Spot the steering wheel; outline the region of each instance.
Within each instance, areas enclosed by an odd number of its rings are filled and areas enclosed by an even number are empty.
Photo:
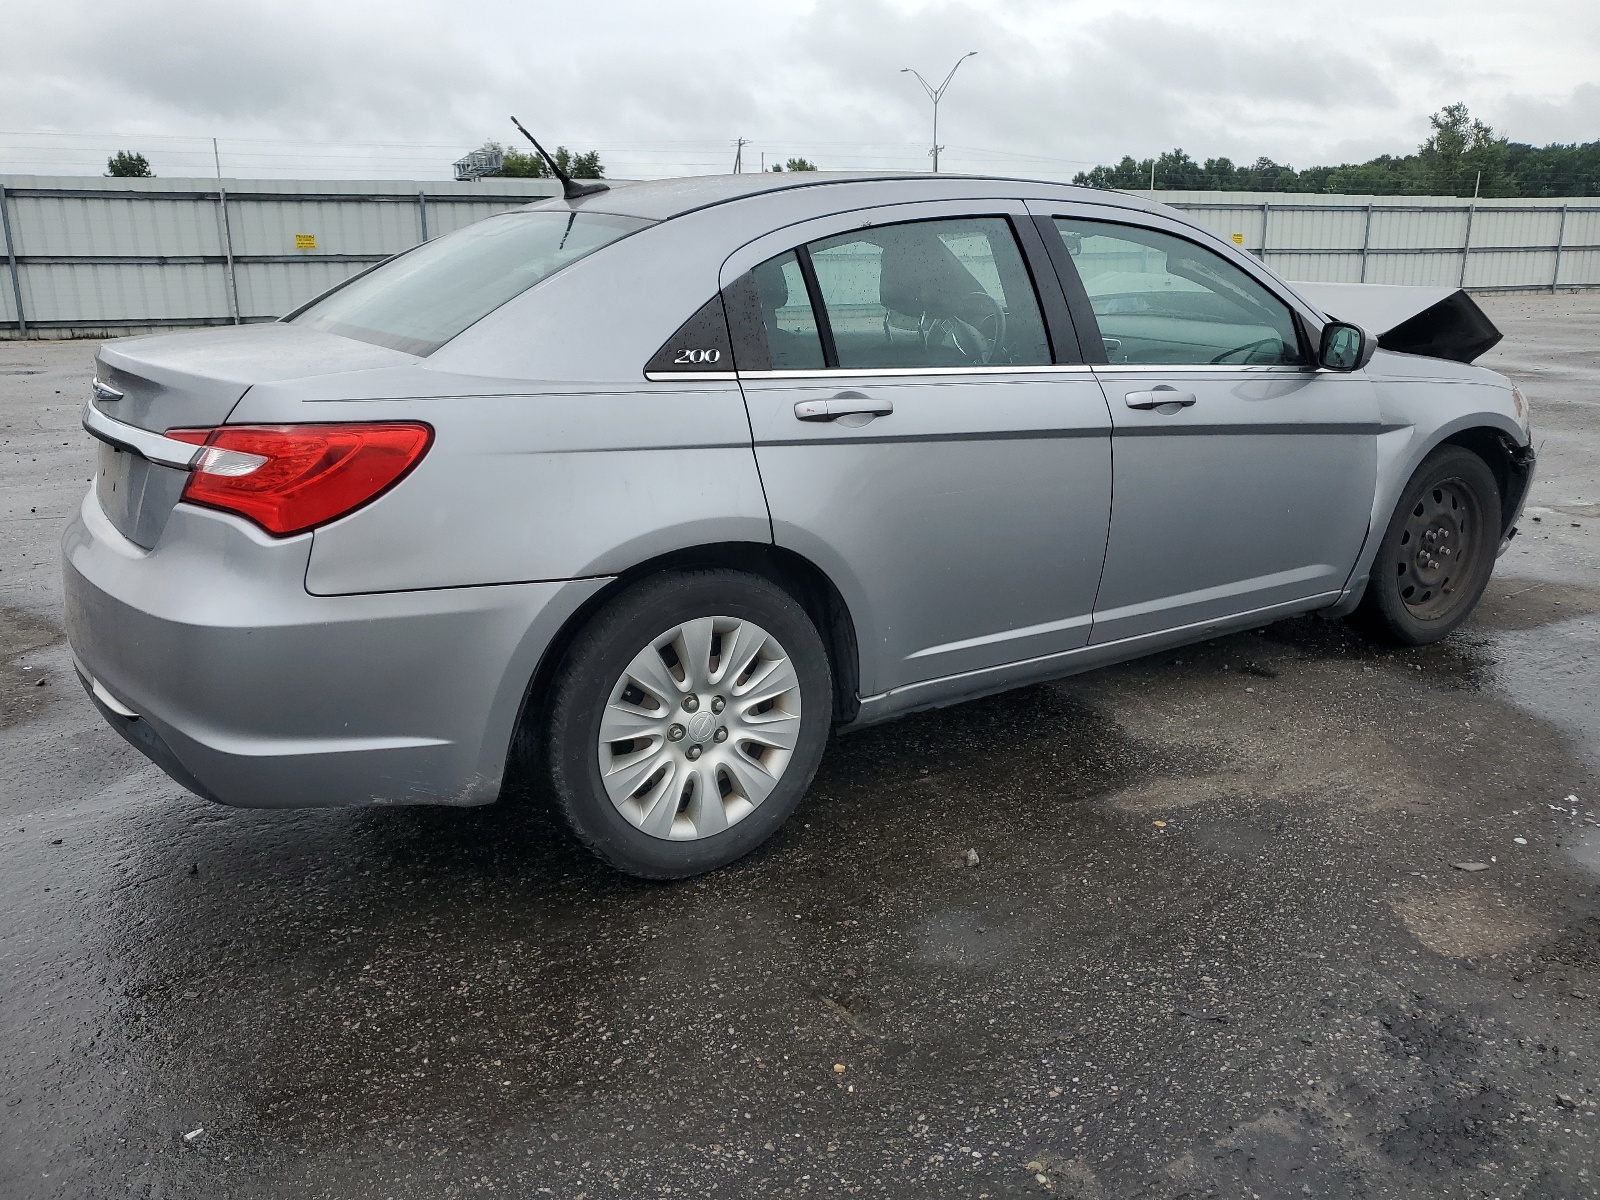
[[[993,310],[978,317],[975,322],[956,316],[929,318],[925,314],[919,323],[925,346],[940,345],[953,349],[970,363],[977,365],[989,365],[1003,342],[1006,330],[1006,317],[1003,307],[986,292],[978,291],[969,295],[982,297]]]
[[[980,334],[989,339],[989,345],[982,355],[982,364],[987,365],[991,363],[995,355],[1005,344],[1007,331],[1007,317],[1003,306],[987,291],[981,289],[968,294],[986,302],[990,310],[976,321],[973,326]],[[990,327],[986,332],[985,326]]]
[[[1270,345],[1282,345],[1281,341],[1275,334],[1242,345],[1223,352],[1210,360],[1210,364],[1221,364],[1227,359],[1236,354],[1245,353],[1247,356],[1244,363],[1249,363],[1249,354],[1260,348]]]

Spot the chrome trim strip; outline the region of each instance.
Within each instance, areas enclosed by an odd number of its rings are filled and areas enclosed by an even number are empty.
[[[96,376],[92,382],[92,390],[95,398],[110,402],[119,401],[124,397],[124,393],[108,385]]]
[[[128,718],[138,719],[141,715],[118,701],[104,686],[100,681],[90,676],[90,683],[91,691],[106,707],[121,716]]]
[[[1308,366],[1248,364],[1095,364],[1093,369],[1096,373],[1117,374],[1141,374],[1179,377],[1188,373],[1215,374],[1235,373],[1312,375],[1318,373],[1318,368]]]
[[[706,382],[714,381],[735,382],[739,376],[734,372],[657,372],[645,371],[644,376],[647,381],[658,382],[675,382],[679,381]]]
[[[111,418],[96,408],[92,402],[85,409],[82,421],[84,429],[98,439],[114,447],[135,452],[153,463],[185,470],[190,470],[206,448],[176,440]]]
[[[866,378],[921,377],[947,377],[1054,374],[1089,374],[1094,368],[1087,364],[1055,364],[1053,365],[954,367],[946,368],[847,368],[790,370],[740,371],[736,374],[739,379],[801,379],[812,378],[834,380],[844,377]]]

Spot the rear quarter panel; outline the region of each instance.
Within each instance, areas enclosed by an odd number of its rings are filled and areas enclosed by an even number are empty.
[[[231,417],[231,422],[421,420],[435,428],[435,443],[413,472],[375,502],[315,532],[305,586],[314,594],[340,594],[606,576],[663,553],[712,542],[772,540],[741,391],[733,380],[650,382],[643,366],[679,325],[718,291],[717,272],[738,218],[705,212],[646,229],[584,258],[501,307],[413,368],[252,387]]]
[[[641,373],[637,385],[622,388],[525,385],[526,393],[310,402],[253,391],[233,417],[235,421],[314,420],[320,421],[423,420],[435,428],[435,443],[411,474],[373,503],[315,532],[306,578],[308,592],[327,595],[610,576],[655,555],[719,540],[770,542],[770,527],[741,394],[735,383],[647,383]]]

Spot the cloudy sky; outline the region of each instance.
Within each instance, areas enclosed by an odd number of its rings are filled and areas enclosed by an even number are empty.
[[[1600,4],[1588,0],[1341,0],[1337,3],[1290,0],[727,0],[274,0],[14,0],[6,9],[0,83],[0,173],[98,173],[112,150],[142,150],[159,176],[212,174],[211,137],[216,137],[225,176],[448,178],[450,161],[486,139],[512,140],[511,112],[549,143],[598,150],[615,178],[727,171],[736,137],[748,138],[747,163],[802,154],[828,169],[914,168],[927,165],[929,102],[903,66],[938,80],[965,50],[980,52],[962,67],[940,109],[945,169],[1065,178],[1091,164],[1181,146],[1196,156],[1268,157],[1298,166],[1410,151],[1425,134],[1427,113],[1458,99],[1509,137],[1538,143],[1600,139]]]

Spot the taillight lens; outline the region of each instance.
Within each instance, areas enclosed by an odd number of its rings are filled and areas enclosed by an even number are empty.
[[[432,440],[432,428],[420,422],[385,422],[381,423],[226,426],[213,429],[167,430],[166,437],[207,447],[190,476],[182,496],[184,501],[232,512],[252,520],[274,535],[289,537],[338,518],[373,500],[400,480],[424,456]]]

